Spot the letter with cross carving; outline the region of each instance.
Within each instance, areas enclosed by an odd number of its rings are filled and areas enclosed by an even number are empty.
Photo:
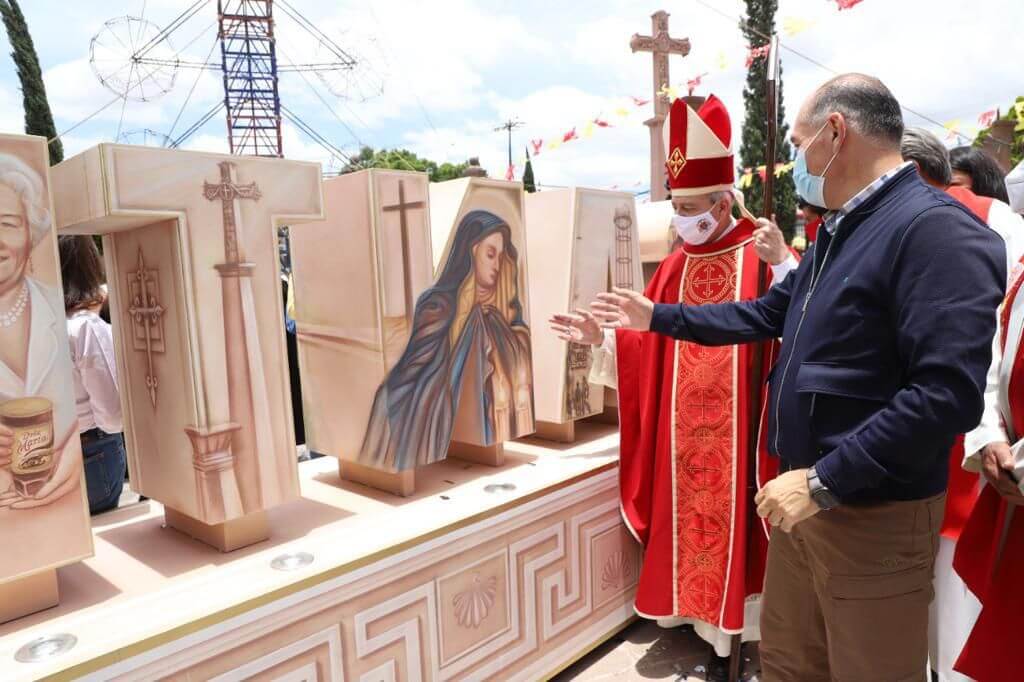
[[[357,461],[377,388],[404,354],[412,330],[417,300],[433,281],[427,174],[413,172],[372,169],[328,179],[324,184],[327,220],[291,235],[291,251],[296,299],[295,313],[304,400],[304,416],[308,445],[313,451],[339,457],[342,477],[356,479]],[[384,487],[379,478],[366,482],[398,493],[401,489]],[[344,305],[339,305],[339,295],[344,295]]]
[[[73,367],[57,249],[46,138],[36,136],[0,135],[0,431],[5,435],[0,450],[0,623],[58,604],[56,569],[92,556],[93,544],[82,468],[83,460],[74,392]]]
[[[560,341],[550,331],[546,323],[553,315],[588,307],[598,293],[608,291],[612,286],[640,290],[642,282],[634,198],[631,193],[571,187],[526,195],[528,246],[531,265],[531,309],[535,318],[545,323],[534,327],[533,341],[536,372],[536,407],[539,436],[568,442],[575,438],[574,421],[604,413],[608,395],[601,387],[589,385],[595,352],[590,346]]]
[[[298,495],[276,231],[282,224],[300,232],[302,223],[322,218],[321,181],[317,164],[103,144],[66,161],[53,174],[60,191],[61,231],[104,235],[119,380],[125,407],[125,430],[133,487],[167,507],[168,519],[189,518],[209,526],[251,518]]]

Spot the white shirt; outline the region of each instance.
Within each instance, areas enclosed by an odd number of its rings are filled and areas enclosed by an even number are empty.
[[[67,329],[73,367],[73,380],[79,433],[98,428],[108,433],[120,433],[123,429],[122,413],[117,383],[111,326],[99,317],[97,313],[89,311],[76,311],[67,320]]]
[[[993,340],[991,364],[987,376],[984,398],[985,406],[980,424],[965,436],[965,459],[963,465],[965,469],[977,472],[981,471],[981,451],[987,445],[994,442],[1010,442],[1018,470],[1018,476],[1024,474],[1024,438],[1013,443],[1006,427],[1010,414],[1008,389],[1014,361],[1020,351],[1020,344],[1024,335],[1024,293],[1017,295],[1009,314],[1005,354],[1000,343],[1003,332],[998,313],[996,333]],[[1024,220],[1001,201],[993,200],[988,217],[988,225],[1004,239],[1009,264],[1008,275],[1008,287],[1012,284],[1024,266],[1020,262],[1024,249]],[[1018,439],[1023,434],[1014,434]]]

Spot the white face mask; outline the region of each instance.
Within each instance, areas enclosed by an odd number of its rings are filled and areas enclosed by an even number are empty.
[[[718,221],[709,210],[696,216],[672,215],[672,225],[678,235],[685,243],[693,245],[701,245],[707,242],[718,227]]]

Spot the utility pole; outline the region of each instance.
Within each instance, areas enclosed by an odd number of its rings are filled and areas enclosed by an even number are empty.
[[[510,119],[493,130],[496,132],[507,131],[508,137],[508,167],[512,166],[512,150],[511,138],[512,130],[525,124],[517,119]]]

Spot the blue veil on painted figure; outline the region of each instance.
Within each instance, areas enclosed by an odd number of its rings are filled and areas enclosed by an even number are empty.
[[[420,296],[415,307],[411,336],[403,354],[377,391],[358,463],[391,471],[400,471],[444,459],[451,439],[481,445],[491,445],[534,432],[530,331],[523,317],[519,289],[518,257],[507,222],[487,211],[472,210],[461,221],[444,268],[436,284]]]

